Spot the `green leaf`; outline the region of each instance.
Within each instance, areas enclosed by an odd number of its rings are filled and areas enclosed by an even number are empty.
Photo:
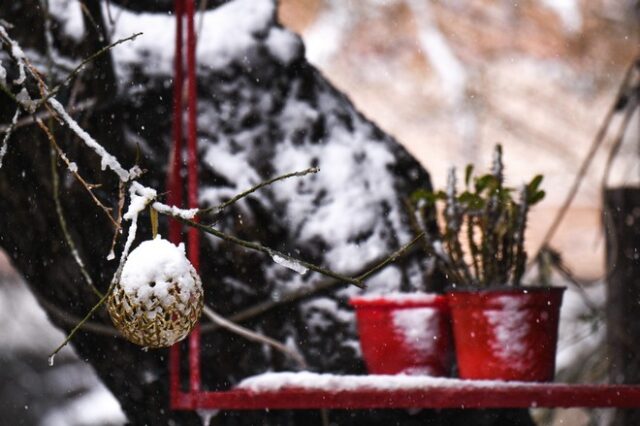
[[[476,193],[480,193],[484,191],[487,187],[491,192],[499,186],[499,183],[496,177],[490,174],[487,174],[480,177],[475,180],[475,187]]]
[[[435,192],[429,191],[425,189],[418,189],[413,192],[410,197],[412,203],[416,204],[420,201],[425,201],[430,204],[434,204],[438,200],[442,200],[446,199],[446,194],[442,191]]]
[[[426,189],[421,188],[416,190],[411,194],[410,199],[414,204],[421,200],[426,199],[427,199],[431,191],[426,190]]]
[[[537,192],[543,179],[543,175],[536,175],[527,186],[527,192],[532,193]]]
[[[546,193],[544,190],[540,190],[533,193],[529,193],[528,195],[528,199],[527,201],[530,206],[537,204],[539,202],[545,197]]]
[[[477,194],[469,192],[470,191],[465,191],[458,197],[458,201],[462,204],[464,204],[468,209],[473,210],[478,210],[483,208],[485,203],[481,196]]]
[[[474,168],[473,164],[468,164],[465,169],[465,184],[468,188],[469,187]]]

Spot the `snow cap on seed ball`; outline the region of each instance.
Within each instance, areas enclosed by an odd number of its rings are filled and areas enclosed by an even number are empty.
[[[123,267],[120,284],[124,291],[133,299],[139,303],[148,307],[152,305],[154,300],[158,300],[162,306],[188,304],[193,295],[202,291],[201,282],[194,268],[186,257],[184,243],[177,246],[157,235],[156,239],[144,241],[130,253]],[[176,283],[179,289],[178,300],[169,292]]]

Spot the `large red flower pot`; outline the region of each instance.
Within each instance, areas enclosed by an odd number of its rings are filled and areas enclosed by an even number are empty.
[[[373,374],[421,374],[435,376],[449,376],[451,367],[451,344],[450,319],[446,297],[439,294],[400,294],[380,296],[366,296],[351,298],[350,303],[355,306],[362,353],[369,372]]]
[[[492,290],[454,291],[447,295],[452,316],[454,340],[460,379],[489,379],[531,381],[552,381],[554,376],[558,330],[559,314],[564,288],[533,288],[529,287]]]

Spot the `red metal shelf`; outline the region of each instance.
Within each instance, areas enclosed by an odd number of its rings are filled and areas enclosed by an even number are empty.
[[[574,385],[555,383],[539,383],[479,381],[410,376],[341,376],[306,373],[270,373],[249,378],[232,390],[216,392],[199,391],[186,393],[181,391],[172,394],[172,409],[227,409],[240,410],[263,409],[315,409],[322,408],[345,409],[401,408],[521,408],[544,407],[614,407],[629,408],[640,407],[640,386],[616,385]]]

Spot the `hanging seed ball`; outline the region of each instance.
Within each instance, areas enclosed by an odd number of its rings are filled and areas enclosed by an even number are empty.
[[[159,237],[152,240],[145,241],[132,251],[124,264],[119,282],[115,286],[108,299],[108,311],[115,326],[127,340],[144,347],[157,348],[170,346],[186,337],[196,324],[201,314],[203,306],[203,292],[200,278],[186,256],[183,243],[177,246]]]

